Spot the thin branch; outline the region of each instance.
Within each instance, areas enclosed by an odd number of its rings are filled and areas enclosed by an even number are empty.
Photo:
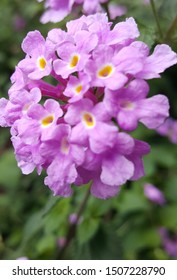
[[[66,250],[70,244],[71,241],[75,235],[77,226],[78,223],[80,218],[84,211],[88,200],[89,199],[90,191],[90,186],[89,188],[85,194],[84,198],[80,206],[76,215],[76,219],[75,223],[70,225],[68,231],[66,238],[66,242],[64,246],[63,246],[58,254],[57,259],[62,259],[64,255]]]
[[[106,12],[108,17],[108,21],[110,22],[111,20],[111,16],[110,15],[108,3],[104,3],[103,5],[102,3],[102,6]]]
[[[177,14],[176,16],[172,22],[168,30],[167,31],[164,41],[166,42],[170,42],[172,36],[175,29],[177,25]]]
[[[158,13],[157,13],[155,5],[154,0],[150,0],[151,5],[154,16],[156,23],[159,34],[160,39],[163,40],[163,33],[160,25],[160,21],[158,15]]]

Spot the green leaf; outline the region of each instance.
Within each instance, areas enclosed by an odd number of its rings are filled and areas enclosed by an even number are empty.
[[[125,192],[123,197],[119,205],[118,206],[119,211],[124,214],[130,212],[136,211],[140,211],[147,210],[148,208],[148,203],[145,197],[139,195],[139,194],[133,192],[133,191]]]
[[[145,25],[143,25],[142,23],[138,25],[140,33],[140,38],[139,36],[138,40],[142,41],[148,45],[150,49],[153,46],[156,40],[156,35],[154,27],[149,26]]]
[[[46,234],[50,234],[56,232],[57,230],[58,234],[63,235],[65,232],[66,225],[68,224],[68,217],[70,213],[71,206],[70,203],[71,199],[69,198],[63,198],[58,201],[46,215],[45,213],[44,221],[45,219],[45,224],[44,229]]]
[[[177,230],[177,206],[176,204],[173,204],[169,205],[159,210],[157,214],[158,214],[159,220],[161,224],[161,226],[163,226],[168,228],[172,230]]]
[[[149,159],[153,160],[151,161],[162,166],[167,167],[171,167],[175,165],[176,165],[176,145],[175,147],[171,145],[172,146],[162,145],[158,146],[154,145],[156,146],[152,146],[151,153],[146,157],[149,157]]]
[[[128,232],[127,233],[124,237],[123,240],[123,244],[122,244],[125,251],[132,251],[142,249],[146,247],[157,247],[159,246],[161,241],[160,238],[158,231],[156,228],[149,228],[149,227],[145,229],[138,228]]]
[[[85,243],[91,239],[98,229],[100,220],[98,219],[92,218],[88,218],[81,222],[81,223],[78,227],[77,233],[78,239],[78,241],[80,244],[81,245]]]
[[[8,150],[0,157],[0,184],[1,184],[10,189],[12,189],[18,186],[20,179],[21,175],[21,171],[20,170],[17,166],[17,163],[15,158],[14,153],[12,149]]]
[[[40,239],[38,243],[37,242],[37,246],[36,248],[38,253],[40,254],[44,254],[55,249],[56,247],[56,238],[52,235],[48,235]]]
[[[167,179],[166,187],[164,191],[165,191],[165,195],[170,201],[177,202],[177,176],[169,176],[168,181]]]
[[[26,224],[24,228],[24,232],[23,234],[24,238],[22,244],[24,246],[37,232],[43,228],[46,223],[45,217],[53,208],[58,202],[59,204],[59,198],[57,197],[51,196],[47,202],[44,208],[39,211],[34,213],[29,219]]]

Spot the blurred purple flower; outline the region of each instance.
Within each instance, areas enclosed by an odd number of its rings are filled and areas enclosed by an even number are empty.
[[[66,242],[66,238],[65,237],[61,237],[57,240],[57,244],[59,248],[63,248],[65,246]]]
[[[24,18],[19,15],[15,15],[13,19],[13,26],[14,30],[19,32],[23,30],[25,28],[26,24],[26,20]]]
[[[172,143],[177,144],[177,120],[171,119],[173,118],[168,118],[161,126],[157,128],[157,131],[160,135],[168,137],[168,138]]]
[[[29,260],[28,257],[24,256],[20,257],[15,260]]]
[[[72,224],[79,224],[83,221],[83,217],[81,215],[81,218],[80,216],[78,220],[78,215],[76,213],[72,213],[69,217],[69,223]]]
[[[126,7],[122,5],[118,5],[114,3],[110,3],[109,6],[110,19],[111,18],[113,20],[117,17],[125,15],[127,11],[127,8]]]
[[[172,257],[176,257],[177,255],[177,234],[176,234],[172,237],[170,237],[168,230],[165,228],[160,228],[159,232],[162,239],[162,243],[165,250],[168,254],[168,255]]]
[[[164,205],[166,201],[164,196],[162,192],[157,188],[154,185],[147,183],[144,186],[144,193],[147,198],[153,202],[157,204]]]

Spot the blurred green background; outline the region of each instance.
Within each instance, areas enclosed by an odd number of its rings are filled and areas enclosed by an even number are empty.
[[[157,132],[147,129],[140,125],[138,129],[133,135],[137,138],[148,142],[152,148],[151,153],[144,158],[146,176],[136,182],[130,182],[122,187],[121,193],[117,197],[103,201],[90,196],[80,222],[77,227],[76,233],[72,241],[62,257],[66,259],[172,259],[163,248],[162,240],[159,234],[159,228],[164,227],[169,231],[171,235],[177,234],[177,146],[164,137],[160,136]],[[43,184],[44,174],[39,177],[36,173],[26,176],[22,175],[17,166],[10,140],[9,129],[0,128],[0,259],[15,259],[22,256],[26,256],[30,259],[57,259],[63,241],[67,234],[69,226],[69,215],[77,212],[88,186],[80,188],[74,187],[74,195],[70,198],[53,197],[49,189]],[[15,66],[24,55],[20,47],[22,41],[28,31],[38,29],[45,36],[50,29],[56,27],[64,27],[70,16],[59,24],[49,24],[43,25],[39,22],[39,18],[43,11],[43,4],[33,0],[12,0],[0,0],[0,97],[7,97],[7,93],[10,86],[10,78]],[[152,49],[158,43],[168,43],[177,52],[177,26],[169,33],[177,13],[177,0],[159,0],[155,1],[163,34],[163,39],[159,35],[150,4],[144,5],[144,0],[122,0],[115,3],[127,6],[127,14],[117,19],[118,22],[129,16],[133,16],[137,22],[141,33],[140,39],[146,42]],[[171,107],[170,112],[172,117],[177,120],[177,65],[163,73],[162,78],[150,81],[151,90],[152,94],[162,93],[168,96]],[[153,184],[163,192],[167,202],[163,207],[149,201],[144,195],[143,186],[145,182]]]

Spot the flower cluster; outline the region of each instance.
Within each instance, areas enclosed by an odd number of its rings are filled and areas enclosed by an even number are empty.
[[[61,21],[75,9],[75,14],[79,13],[78,8],[82,8],[82,12],[85,14],[93,14],[97,12],[103,12],[104,10],[103,4],[108,2],[108,0],[45,0],[45,6],[46,10],[44,13],[41,18],[41,22],[43,23],[52,22],[59,22]],[[117,5],[111,2],[108,6],[109,13],[112,20],[116,18],[117,16],[121,16],[125,14],[127,10],[125,6]],[[42,2],[44,0],[37,0],[38,2]]]
[[[0,125],[11,127],[11,139],[13,144],[18,165],[24,174],[29,174],[36,168],[39,175],[44,168],[47,174],[45,182],[55,194],[66,197],[72,194],[72,184],[78,186],[92,181],[91,192],[94,196],[104,199],[115,195],[119,192],[120,186],[128,180],[136,180],[144,175],[142,157],[150,151],[149,144],[131,137],[128,132],[135,130],[140,122],[150,129],[155,129],[163,123],[168,114],[169,106],[167,98],[161,94],[147,98],[149,87],[145,80],[159,77],[164,70],[177,62],[177,55],[166,45],[157,45],[153,53],[151,55],[148,46],[144,43],[135,39],[140,35],[137,26],[133,18],[128,18],[125,22],[121,22],[112,27],[105,14],[99,14],[84,16],[76,20],[68,22],[66,32],[59,29],[52,29],[45,40],[38,30],[29,32],[23,41],[22,48],[26,55],[24,59],[19,62],[14,73],[11,78],[12,85],[9,91],[9,100],[2,98],[0,102]]]

